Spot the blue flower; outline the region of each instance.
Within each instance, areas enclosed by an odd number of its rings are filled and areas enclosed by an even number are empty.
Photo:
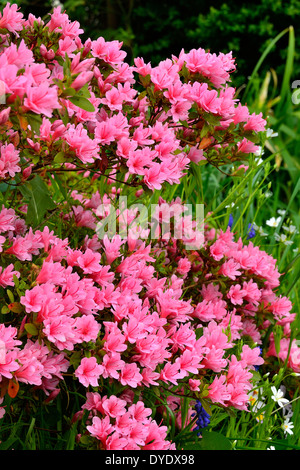
[[[249,223],[248,225],[248,229],[247,240],[252,239],[254,236],[255,238],[256,233],[255,231],[252,223]],[[234,220],[232,214],[230,214],[228,223],[228,227],[232,228]]]
[[[258,371],[260,366],[254,366],[255,370]],[[262,349],[263,348],[259,347],[260,351],[260,357],[262,354]]]
[[[230,214],[229,218],[228,227],[232,228],[233,222],[234,220],[232,214]]]
[[[252,238],[254,237],[256,233],[253,227],[253,224],[250,223],[248,226],[248,233],[247,240]]]
[[[197,400],[195,406],[196,413],[193,414],[194,417],[197,413],[196,427],[192,430],[197,432],[197,436],[201,436],[201,429],[205,428],[206,427],[210,424],[210,415],[206,412],[201,403],[199,400]]]

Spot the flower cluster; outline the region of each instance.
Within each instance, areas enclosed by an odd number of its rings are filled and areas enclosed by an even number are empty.
[[[267,330],[271,324],[282,329],[280,359],[288,358],[292,370],[299,371],[299,348],[295,344],[288,353],[290,326],[295,317],[290,300],[275,293],[280,276],[274,259],[250,242],[244,246],[241,240],[236,241],[229,228],[225,233],[206,226],[203,246],[197,250],[186,250],[180,240],[162,235],[147,244],[144,240],[136,239],[129,249],[129,242],[118,235],[101,240],[85,237],[81,246],[72,247],[68,239],[61,239],[46,227],[42,230],[28,230],[22,218],[17,217],[14,210],[3,208],[0,213],[2,256],[6,261],[1,273],[0,280],[7,302],[5,306],[16,327],[0,325],[1,357],[0,364],[1,390],[5,392],[13,384],[25,383],[54,397],[59,391],[59,382],[64,379],[64,372],[71,373],[85,389],[106,390],[108,385],[114,383],[117,397],[125,389],[136,391],[147,397],[147,390],[158,387],[166,397],[187,394],[192,400],[204,398],[214,404],[244,410],[248,409],[253,372],[257,366],[263,366],[265,358],[277,357],[272,332],[268,341]],[[120,446],[128,446],[108,418],[98,417],[89,429],[94,436],[103,420],[121,441]],[[180,221],[178,206],[174,220]],[[266,345],[263,354],[260,347],[265,339]],[[92,201],[84,199],[84,208]],[[161,208],[166,202],[161,200]]]
[[[193,431],[197,431],[197,435],[200,436],[201,434],[201,429],[205,428],[206,427],[210,424],[210,416],[207,412],[203,407],[203,406],[199,400],[197,400],[195,405],[195,409],[196,411],[195,415],[197,415],[196,426]]]
[[[152,409],[146,408],[143,402],[139,400],[136,404],[128,404],[128,399],[125,395],[123,399],[112,395],[109,397],[105,396],[101,397],[98,392],[88,392],[86,402],[82,405],[82,410],[89,410],[90,414],[89,417],[90,424],[86,425],[87,434],[99,441],[99,448],[103,450],[174,450],[175,446],[166,439],[167,435],[167,427],[158,425],[155,420],[151,419]],[[82,412],[80,412],[78,418],[82,417]]]
[[[0,106],[0,126],[2,135],[0,141],[0,179],[16,178],[23,181],[32,174],[51,169],[86,169],[97,178],[102,174],[126,174],[127,181],[134,186],[142,185],[151,190],[160,189],[163,183],[177,184],[188,170],[190,162],[210,162],[215,166],[247,159],[248,154],[257,150],[261,135],[266,129],[266,122],[261,115],[253,114],[235,98],[235,90],[230,84],[230,74],[236,69],[232,54],[212,54],[200,48],[181,53],[154,66],[144,63],[143,58],[135,58],[133,67],[125,62],[126,54],[122,49],[122,42],[106,41],[103,37],[83,42],[80,37],[83,31],[77,21],[72,22],[58,5],[47,22],[30,15],[26,21],[15,5],[7,4],[1,18],[0,67],[0,80],[3,85],[5,104]]]

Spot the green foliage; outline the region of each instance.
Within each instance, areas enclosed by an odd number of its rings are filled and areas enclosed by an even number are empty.
[[[202,433],[202,438],[198,438],[184,445],[184,450],[193,450],[197,451],[206,450],[232,450],[232,446],[230,440],[223,435],[214,431],[204,430]]]
[[[50,193],[46,185],[42,179],[37,175],[33,179],[27,182],[26,184],[21,186],[20,189],[24,197],[24,202],[28,202],[28,208],[26,222],[29,225],[34,228],[40,223],[42,222],[43,218],[47,211],[56,209],[56,205],[53,201],[51,197]]]

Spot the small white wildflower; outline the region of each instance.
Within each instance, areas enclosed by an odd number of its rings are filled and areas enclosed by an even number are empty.
[[[278,133],[273,131],[273,129],[269,128],[268,128],[266,132],[266,137],[269,138],[277,137],[278,135]]]
[[[275,447],[276,446],[270,446],[270,447],[266,449],[268,450],[276,450]]]
[[[297,228],[295,227],[297,226],[295,226],[291,224],[292,225],[287,226],[283,226],[283,229],[291,234],[295,233]]]
[[[262,227],[259,227],[258,230],[259,235],[263,237],[269,236],[268,235],[268,233],[264,232]]]
[[[269,198],[274,194],[270,191],[266,191],[264,194],[264,196],[267,198]]]
[[[264,150],[263,152],[262,147],[259,147],[254,153],[256,157],[260,157],[264,154]],[[261,158],[256,158],[255,161],[257,165],[259,165],[263,163],[263,159]]]
[[[52,0],[51,3],[52,8],[60,7],[63,8],[63,4],[58,0]]]
[[[281,217],[275,218],[276,217],[272,217],[272,218],[266,221],[266,224],[271,227],[277,227],[279,224],[281,220]]]
[[[293,241],[287,239],[287,235],[283,234],[280,235],[275,233],[274,236],[275,240],[280,242],[284,244],[285,245],[292,245],[293,243]]]
[[[292,428],[293,430],[294,426],[292,422],[290,422],[288,418],[286,419],[285,419],[282,425],[283,426],[281,426],[284,431],[285,434],[289,434],[292,435],[293,433]]]
[[[264,418],[264,412],[259,410],[265,406],[264,402],[265,398],[263,395],[263,389],[261,386],[260,388],[254,389],[249,393],[249,400],[251,407],[251,411],[255,414],[255,418],[258,423],[262,423]]]
[[[285,216],[286,212],[286,210],[284,210],[278,209],[277,212],[279,214],[282,216]]]
[[[272,385],[271,390],[273,394],[271,397],[275,402],[277,402],[280,407],[282,407],[289,403],[289,402],[290,401],[283,397],[284,394],[282,390],[280,389],[277,390],[275,386],[273,386]]]

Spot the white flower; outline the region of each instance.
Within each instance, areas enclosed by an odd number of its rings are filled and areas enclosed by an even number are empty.
[[[284,216],[286,214],[286,210],[277,209],[279,210],[277,210],[278,214],[281,214],[279,215]]]
[[[63,4],[58,0],[52,0],[51,3],[52,8],[59,7],[63,7]]]
[[[296,226],[292,225],[288,225],[290,226],[283,226],[283,229],[291,234],[295,233],[296,231]]]
[[[284,392],[280,389],[277,390],[275,386],[273,386],[272,385],[271,390],[273,394],[271,397],[275,402],[277,402],[280,407],[282,407],[289,403],[289,400],[283,398]]]
[[[272,218],[266,221],[266,224],[271,227],[277,227],[279,224],[281,220],[281,217],[275,218],[276,217],[272,217]]]
[[[292,428],[293,430],[294,426],[292,422],[290,422],[288,418],[286,419],[285,419],[282,425],[283,426],[281,426],[284,431],[285,434],[289,434],[292,435],[293,433]]]
[[[257,227],[257,231],[259,235],[264,237],[268,236],[268,233],[264,232],[262,227]]]
[[[281,234],[281,235],[275,233],[274,236],[275,240],[280,242],[284,244],[285,245],[292,245],[293,243],[293,241],[289,240],[287,240],[287,236],[285,234]]]
[[[270,446],[270,447],[266,449],[268,450],[276,450],[275,447],[276,446]]]
[[[262,147],[263,146],[258,146],[257,150],[254,153],[255,156],[257,157],[261,157],[265,153]],[[256,158],[255,160],[258,165],[259,165],[264,161],[260,158]]]
[[[261,236],[265,237],[269,235],[268,233],[264,232],[263,228],[260,226],[258,226],[254,221],[252,225],[252,226],[255,231]]]
[[[275,137],[278,136],[278,133],[273,131],[273,129],[269,128],[268,128],[266,132],[266,137],[269,138]]]

